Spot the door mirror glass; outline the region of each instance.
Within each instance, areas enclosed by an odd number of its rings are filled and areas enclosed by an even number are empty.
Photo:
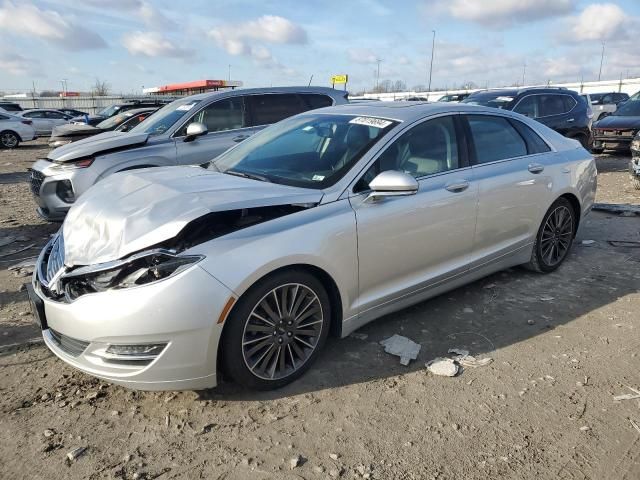
[[[388,196],[401,196],[412,195],[417,193],[419,185],[417,181],[413,176],[406,173],[395,170],[388,170],[380,173],[370,182],[369,186],[372,192],[367,199],[373,199]]]
[[[186,131],[186,135],[184,139],[185,142],[192,141],[199,136],[207,134],[208,130],[206,126],[202,123],[196,122],[192,122],[194,123],[189,124]]]

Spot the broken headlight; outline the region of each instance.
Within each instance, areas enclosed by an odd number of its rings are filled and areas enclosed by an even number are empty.
[[[83,267],[71,272],[65,276],[65,294],[70,301],[84,294],[90,293],[101,292],[112,289],[120,289],[143,285],[151,283],[168,278],[181,272],[203,259],[205,257],[198,255],[176,255],[170,252],[162,251],[152,251],[134,255],[128,259],[90,267]]]

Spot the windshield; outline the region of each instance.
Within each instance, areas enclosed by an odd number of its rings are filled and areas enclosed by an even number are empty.
[[[196,105],[201,101],[195,100],[188,97],[177,100],[165,106],[148,117],[129,132],[135,133],[146,133],[152,136],[159,135],[163,133],[173,126],[176,122],[186,115]]]
[[[101,116],[108,118],[116,114],[120,109],[120,107],[116,105],[112,105],[110,106],[105,108],[98,112],[98,115]]]
[[[461,103],[504,109],[509,109],[515,97],[515,93],[514,96],[504,92],[488,92],[486,93],[481,93],[472,95],[461,101]]]
[[[126,120],[130,116],[123,112],[123,113],[118,114],[106,119],[101,122],[97,124],[97,128],[104,129],[111,129],[116,127]]]
[[[222,155],[210,163],[207,167],[225,173],[248,177],[287,185],[318,189],[332,185],[342,178],[357,161],[365,153],[397,123],[390,120],[364,116],[315,114],[293,117],[268,127]]]
[[[614,115],[617,116],[640,116],[640,100],[629,100],[620,107],[616,111]]]

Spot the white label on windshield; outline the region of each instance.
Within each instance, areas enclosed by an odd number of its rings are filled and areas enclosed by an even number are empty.
[[[177,111],[187,111],[191,109],[196,104],[194,103],[190,104],[188,104],[182,105],[176,108]]]
[[[315,175],[312,177],[312,181],[323,181],[325,177],[326,176],[320,175]]]
[[[349,121],[350,124],[355,124],[368,126],[382,129],[386,127],[393,123],[391,121],[370,117],[356,117]]]

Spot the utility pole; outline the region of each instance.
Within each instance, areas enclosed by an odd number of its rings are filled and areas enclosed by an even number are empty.
[[[431,56],[429,73],[428,92],[432,92],[431,91],[432,73],[434,56],[435,44],[436,31],[432,30],[433,35],[432,40],[432,45]]]
[[[380,64],[382,60],[382,59],[377,58],[379,59],[376,59],[377,65],[377,69],[376,80],[375,89],[376,93],[378,91],[379,83],[380,68]]]
[[[231,64],[229,64],[228,67],[228,81],[232,80],[231,79]]]
[[[527,65],[525,60],[523,67],[522,84],[523,87],[525,85],[526,69]]]
[[[605,41],[603,41],[602,44],[602,49],[600,66],[598,78],[598,81],[602,80],[601,79],[602,70],[604,57],[605,49]]]

